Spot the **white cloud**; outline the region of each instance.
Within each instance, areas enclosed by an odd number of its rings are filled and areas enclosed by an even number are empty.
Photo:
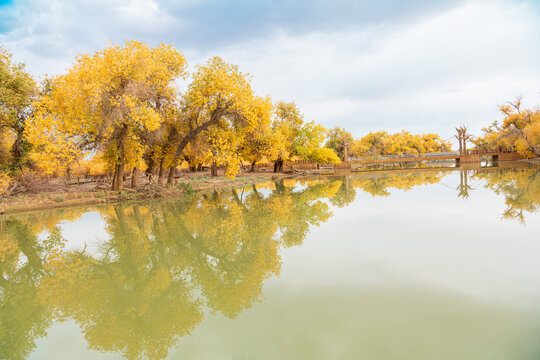
[[[476,2],[468,4],[417,23],[399,27],[386,24],[349,32],[319,33],[297,36],[280,33],[269,39],[257,40],[220,50],[219,54],[254,75],[254,82],[257,89],[274,97],[297,101],[308,117],[329,126],[344,126],[359,136],[368,131],[380,129],[442,132],[444,137],[451,137],[455,125],[465,123],[478,133],[482,127],[498,117],[496,105],[522,93],[530,103],[538,103],[540,90],[537,80],[540,76],[540,46],[540,24],[537,14],[526,4]]]
[[[77,54],[96,51],[108,40],[119,42],[134,38],[155,44],[159,42],[175,42],[186,55],[191,64],[201,62],[210,56],[219,55],[253,75],[255,89],[274,98],[297,101],[308,119],[316,120],[328,127],[339,126],[349,128],[357,137],[371,130],[387,129],[395,132],[403,128],[416,132],[433,131],[450,138],[456,125],[467,123],[475,133],[497,117],[496,105],[523,93],[526,102],[538,104],[540,99],[540,62],[540,15],[532,3],[507,1],[481,1],[465,3],[453,8],[411,17],[406,21],[372,20],[368,25],[356,24],[333,29],[294,31],[276,23],[273,30],[248,37],[232,37],[220,47],[192,44],[184,39],[198,36],[191,17],[180,14],[183,6],[195,6],[190,0],[171,10],[171,4],[154,0],[132,0],[128,2],[117,0],[82,0],[67,3],[58,1],[27,0],[10,14],[25,21],[0,37],[0,42],[13,52],[18,60],[25,61],[34,74],[63,72]],[[201,23],[204,16],[198,13],[198,28],[202,34],[212,23]]]

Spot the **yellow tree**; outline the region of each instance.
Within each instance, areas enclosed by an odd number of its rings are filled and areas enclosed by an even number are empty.
[[[522,100],[519,96],[515,101],[501,106],[498,108],[504,115],[502,126],[495,122],[488,127],[483,129],[484,136],[476,141],[477,146],[483,147],[500,148],[509,148],[514,149],[526,157],[536,157],[540,156],[540,109],[533,110],[522,108]]]
[[[163,153],[170,157],[168,161],[170,169],[167,183],[171,184],[174,178],[175,167],[182,158],[187,145],[202,134],[214,130],[213,138],[223,141],[223,136],[241,137],[253,128],[257,121],[256,105],[257,99],[251,87],[248,75],[240,72],[237,66],[229,64],[219,57],[213,57],[204,65],[199,65],[193,76],[193,81],[189,84],[188,89],[182,100],[182,110],[176,117],[169,129],[164,146]],[[231,161],[230,156],[223,162]]]
[[[386,153],[386,150],[389,145],[389,139],[390,135],[385,131],[380,131],[378,132],[371,132],[366,135],[353,143],[352,148],[352,153],[358,156],[361,155],[378,155]]]
[[[159,128],[163,121],[162,110],[168,107],[175,99],[175,90],[172,84],[176,79],[185,75],[186,62],[182,54],[172,46],[162,44],[157,47],[151,47],[144,43],[129,40],[124,46],[110,45],[92,55],[80,56],[66,74],[52,80],[51,90],[43,96],[37,105],[37,113],[27,129],[28,139],[35,145],[38,154],[37,159],[45,163],[47,170],[51,171],[83,156],[90,151],[97,150],[103,151],[107,160],[114,166],[114,177],[112,188],[116,190],[123,188],[123,175],[126,165],[135,167],[140,166],[145,148],[145,136]]]
[[[275,157],[278,145],[277,142],[277,138],[273,132],[271,127],[273,106],[269,98],[259,100],[255,109],[258,120],[255,127],[244,137],[239,149],[243,159],[247,160],[251,165],[251,171],[254,172],[256,163],[264,159],[271,159]]]
[[[275,113],[272,128],[276,137],[276,143],[278,146],[276,150],[276,156],[274,168],[275,172],[283,170],[283,163],[291,157],[294,151],[294,141],[299,133],[304,121],[303,116],[300,112],[295,103],[281,101],[276,103],[275,108]]]
[[[288,102],[280,101],[275,104],[274,117],[272,125],[273,136],[276,146],[274,150],[274,172],[282,171],[284,162],[296,158],[319,162],[332,163],[338,163],[339,159],[333,150],[323,146],[323,142],[327,134],[327,132],[325,128],[312,122],[304,123],[304,118],[300,111],[294,102]]]
[[[323,143],[327,135],[327,130],[321,125],[316,124],[312,121],[304,124],[298,132],[293,144],[293,150],[292,154],[298,157],[298,158],[322,163],[331,163],[335,164],[340,162],[337,152],[333,149],[327,146],[323,146]]]
[[[443,140],[439,135],[430,133],[418,135],[413,134],[404,130],[398,133],[389,134],[385,131],[370,133],[358,140],[354,142],[353,151],[356,155],[374,155],[393,154],[397,155],[410,154],[419,154],[432,152],[449,151],[452,145],[447,141]]]

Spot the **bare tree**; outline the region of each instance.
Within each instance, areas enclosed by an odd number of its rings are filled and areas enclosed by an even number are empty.
[[[466,155],[467,153],[467,149],[466,142],[472,138],[472,135],[468,133],[468,129],[466,126],[462,125],[462,126],[456,128],[457,134],[455,137],[458,141],[459,145],[459,151],[461,155]]]

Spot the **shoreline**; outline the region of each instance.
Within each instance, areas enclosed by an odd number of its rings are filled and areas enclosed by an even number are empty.
[[[170,186],[153,184],[147,184],[134,189],[127,187],[120,191],[113,191],[108,189],[98,189],[95,183],[89,183],[97,188],[95,190],[77,191],[77,185],[70,191],[36,192],[0,197],[0,217],[20,213],[43,210],[67,208],[80,206],[105,205],[122,202],[148,200],[162,198],[173,198],[188,195],[192,193],[232,188],[277,179],[293,178],[298,175],[283,173],[256,173],[245,173],[234,179],[229,179],[222,177],[211,178],[204,173],[193,176],[179,177],[174,185]]]
[[[393,173],[421,171],[444,171],[489,169],[493,167],[483,167],[473,166],[461,167],[431,166],[432,167],[414,168],[366,170],[353,172],[342,169],[336,169],[333,174],[317,174],[304,171],[283,173],[265,172],[244,173],[234,179],[227,179],[222,176],[213,178],[208,176],[209,172],[184,173],[176,179],[175,184],[171,186],[152,184],[146,184],[135,189],[127,187],[120,191],[113,191],[108,189],[109,183],[106,188],[100,188],[98,182],[75,184],[67,187],[71,191],[56,191],[60,188],[66,188],[65,184],[54,187],[48,187],[53,191],[36,191],[0,197],[0,217],[12,214],[44,210],[96,205],[105,205],[123,202],[148,200],[162,198],[173,198],[188,195],[192,193],[232,188],[276,179],[297,178],[305,176],[317,176],[328,177],[348,175],[388,174]],[[540,161],[521,160],[504,162],[506,166],[500,168],[514,167],[518,164],[523,165],[529,164],[535,166],[540,165]]]

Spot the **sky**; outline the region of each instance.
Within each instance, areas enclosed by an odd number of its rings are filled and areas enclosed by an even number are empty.
[[[251,74],[254,89],[260,95],[270,95],[274,100],[295,101],[308,120],[314,120],[329,128],[336,126],[345,127],[358,138],[372,131],[384,130],[395,132],[404,129],[415,133],[436,132],[450,139],[459,125],[467,125],[475,135],[481,135],[481,128],[501,118],[497,106],[522,95],[527,106],[533,107],[540,104],[540,0],[443,1],[425,0],[324,0],[267,0],[175,0],[0,0],[0,44],[11,52],[16,60],[26,63],[28,70],[37,77],[60,74],[70,67],[76,56],[102,49],[108,42],[121,43],[132,38],[151,44],[173,43],[186,57],[191,67],[217,55],[239,66],[240,70]]]

